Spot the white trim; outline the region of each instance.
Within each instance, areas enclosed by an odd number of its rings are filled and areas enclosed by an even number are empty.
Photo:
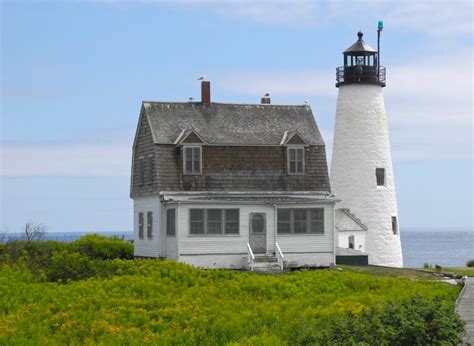
[[[182,154],[183,160],[183,174],[186,175],[201,175],[202,173],[203,162],[202,161],[202,146],[200,145],[194,144],[192,145],[183,145],[182,152],[183,150],[183,156]],[[188,148],[199,148],[200,156],[199,161],[200,159],[200,169],[199,173],[195,172],[186,172],[186,149]],[[194,162],[194,160],[192,157],[192,162]]]
[[[186,131],[188,130],[185,129],[184,128],[176,139],[173,144],[176,144],[174,145],[178,144],[181,139]]]
[[[298,145],[292,145],[287,147],[287,174],[290,175],[304,175],[305,173],[305,150],[304,146]],[[295,171],[294,173],[290,172],[290,153],[289,155],[290,150],[297,150],[297,149],[301,149],[303,153],[302,163],[303,163],[302,167],[303,171],[301,172],[297,172],[297,161],[298,163],[297,156],[297,152],[295,151]]]
[[[283,145],[284,144],[286,139],[288,135],[288,131],[285,131],[281,141],[280,144],[281,145]]]

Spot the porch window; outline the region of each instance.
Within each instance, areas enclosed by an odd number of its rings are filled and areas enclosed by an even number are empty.
[[[304,172],[304,148],[288,148],[288,173],[291,174],[303,174]]]
[[[277,210],[277,234],[324,234],[324,208],[282,208]]]
[[[190,209],[190,235],[230,235],[239,234],[239,209]]]
[[[324,234],[324,209],[322,208],[312,208],[309,209],[309,213],[310,233],[323,234]]]
[[[207,209],[207,233],[210,234],[222,234],[222,209]]]
[[[184,147],[184,173],[187,174],[201,174],[201,164],[202,158],[201,151],[201,147],[195,147]]]
[[[291,233],[291,218],[290,220],[291,209],[278,209],[277,212],[277,230],[278,234],[287,234]]]
[[[204,209],[190,209],[190,234],[203,234],[205,233],[204,228]]]
[[[239,209],[224,209],[225,217],[224,216],[225,222],[225,234],[239,234]]]
[[[147,212],[147,237],[148,239],[152,239],[153,235],[153,213],[151,212]]]
[[[307,217],[308,209],[293,209],[294,220],[293,221],[293,229],[294,233],[307,233]]]
[[[173,208],[167,210],[166,221],[166,232],[167,236],[169,236],[174,237],[176,233],[176,228],[175,209]]]
[[[144,237],[144,214],[143,212],[139,212],[138,215],[138,231],[139,239],[143,239]]]

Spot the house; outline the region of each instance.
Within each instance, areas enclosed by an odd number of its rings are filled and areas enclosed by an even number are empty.
[[[202,81],[202,102],[142,102],[133,148],[130,195],[134,203],[134,253],[136,257],[168,258],[202,267],[223,268],[282,268],[283,264],[296,267],[307,266],[328,266],[335,261],[336,235],[334,231],[335,199],[331,194],[324,143],[309,105],[272,105],[268,97],[263,98],[261,104],[230,104],[210,102],[210,81]]]

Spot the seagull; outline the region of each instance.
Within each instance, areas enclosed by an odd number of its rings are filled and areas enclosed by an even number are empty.
[[[201,80],[199,81],[205,80],[206,76],[204,75],[200,77],[196,80]]]
[[[194,100],[195,99],[191,96],[189,96],[188,99],[190,102]]]
[[[305,104],[309,105],[307,104],[309,104],[309,100],[306,99],[305,102]]]
[[[263,96],[265,97],[269,97],[270,95],[270,93],[268,92]]]

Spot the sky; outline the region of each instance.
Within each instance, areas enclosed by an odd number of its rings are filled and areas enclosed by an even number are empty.
[[[335,67],[342,65],[342,51],[356,41],[358,30],[364,31],[364,40],[375,48],[377,20],[385,21],[381,41],[381,64],[387,67],[387,86],[384,90],[386,111],[388,117],[401,229],[415,228],[461,230],[474,230],[473,64],[473,6],[471,1],[244,1],[127,1],[113,0],[91,1],[1,1],[0,232],[17,232],[29,220],[46,225],[51,232],[88,231],[132,231],[133,202],[128,196],[132,143],[142,100],[186,101],[190,95],[199,100],[200,86],[196,79],[204,73],[211,82],[213,102],[258,103],[263,94],[269,90],[274,104],[302,104],[308,99],[325,141],[330,162],[336,104]]]

